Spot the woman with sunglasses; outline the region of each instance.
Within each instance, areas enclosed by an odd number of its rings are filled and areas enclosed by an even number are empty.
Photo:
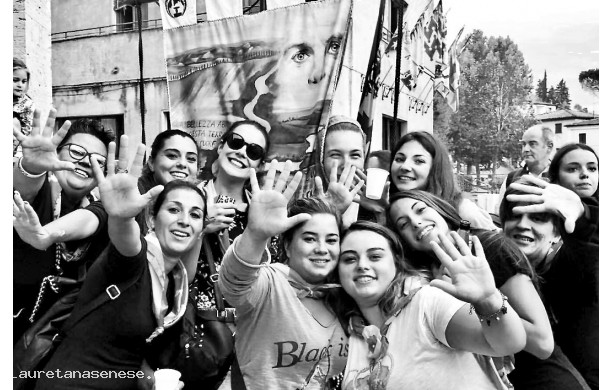
[[[234,122],[220,139],[216,150],[218,157],[213,164],[214,179],[200,183],[199,187],[207,194],[207,218],[208,224],[205,229],[206,238],[210,244],[215,262],[218,268],[225,252],[234,239],[244,231],[248,220],[248,205],[250,201],[251,194],[247,187],[251,168],[257,169],[264,160],[269,144],[269,137],[265,128],[256,122],[248,120]],[[205,308],[214,308],[214,301],[211,288],[200,293],[201,305]],[[201,260],[196,273],[208,280],[208,269],[207,262]]]
[[[105,130],[100,122],[92,119],[80,119],[71,124],[67,120],[57,132],[53,134],[56,110],[52,109],[43,130],[40,125],[40,112],[35,112],[32,132],[27,136],[18,131],[13,133],[21,144],[23,155],[13,167],[14,208],[13,257],[13,298],[14,322],[13,335],[14,341],[55,302],[59,295],[51,289],[49,276],[61,276],[77,279],[82,276],[83,264],[89,265],[107,244],[106,224],[107,216],[101,203],[90,193],[97,185],[89,158],[95,159],[101,167],[106,165],[107,146],[114,138],[113,134]]]

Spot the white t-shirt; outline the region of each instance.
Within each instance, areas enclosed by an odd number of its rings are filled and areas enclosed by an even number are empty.
[[[389,349],[372,371],[367,356],[368,346],[361,336],[351,335],[349,342],[349,354],[342,388],[349,390],[373,389],[382,390],[402,390],[407,389],[430,390],[467,390],[494,389],[495,385],[483,370],[474,354],[453,349],[447,343],[445,333],[449,322],[458,310],[467,310],[467,304],[434,287],[424,286],[407,306],[393,320],[388,330]],[[376,385],[367,382],[377,381]]]

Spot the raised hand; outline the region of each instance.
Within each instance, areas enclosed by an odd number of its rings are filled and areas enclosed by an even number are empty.
[[[564,219],[564,227],[567,233],[573,233],[577,219],[584,214],[584,207],[580,198],[576,193],[563,187],[529,175],[524,175],[519,182],[513,183],[508,187],[522,192],[525,194],[510,194],[505,197],[510,202],[524,203],[524,205],[514,207],[512,211],[516,214],[541,213],[551,213],[560,216]]]
[[[338,165],[337,161],[334,161],[331,170],[327,192],[324,191],[322,181],[320,177],[315,177],[315,192],[316,196],[321,196],[329,198],[330,202],[335,205],[335,206],[340,213],[344,213],[353,201],[364,184],[363,180],[358,179],[356,184],[353,186],[355,178],[356,167],[348,163],[344,165],[340,178],[337,177]],[[354,188],[351,190],[351,185]]]
[[[13,205],[13,226],[23,241],[35,248],[39,250],[46,250],[50,245],[63,236],[64,232],[62,231],[50,234],[41,224],[38,216],[30,204],[24,201],[18,192],[14,192]]]
[[[139,214],[139,212],[163,190],[163,186],[159,185],[151,189],[145,194],[140,194],[137,187],[137,181],[141,174],[142,170],[142,163],[146,148],[144,144],[140,144],[135,155],[131,168],[128,171],[128,146],[129,140],[127,135],[121,135],[120,144],[119,160],[115,164],[115,154],[116,146],[114,142],[110,143],[108,148],[107,167],[107,176],[105,177],[96,159],[90,158],[96,180],[97,180],[102,203],[109,217],[124,218],[132,218]]]
[[[287,164],[276,181],[275,178],[278,164],[277,160],[273,160],[267,173],[265,178],[263,187],[260,190],[257,180],[256,174],[254,169],[250,169],[250,179],[252,190],[252,197],[249,209],[247,229],[250,235],[260,240],[266,240],[271,237],[279,234],[300,223],[309,219],[311,215],[305,214],[299,214],[289,218],[287,216],[287,206],[289,201],[293,196],[302,178],[302,173],[298,171],[287,185],[290,174],[290,166]]]
[[[52,108],[49,113],[44,130],[40,124],[40,111],[35,109],[33,120],[32,130],[30,135],[25,135],[14,126],[13,131],[13,135],[21,144],[23,157],[22,166],[26,171],[32,174],[38,174],[48,171],[69,170],[73,170],[75,167],[73,163],[59,160],[57,154],[57,148],[65,136],[71,125],[70,121],[65,121],[61,128],[53,135],[53,130],[57,111]]]
[[[439,235],[440,244],[434,241],[431,242],[432,249],[445,268],[447,273],[450,277],[451,281],[437,279],[431,281],[430,285],[439,288],[460,300],[476,305],[493,297],[498,296],[493,275],[485,256],[484,251],[478,237],[473,236],[472,240],[476,255],[472,255],[467,243],[455,232],[450,232],[455,244],[444,234]]]

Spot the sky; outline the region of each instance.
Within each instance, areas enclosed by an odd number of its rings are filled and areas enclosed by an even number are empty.
[[[599,114],[599,98],[591,93],[582,89],[578,81],[578,77],[581,71],[599,67],[599,13],[603,11],[600,0],[583,0],[579,1],[559,0],[517,0],[513,1],[475,0],[442,0],[448,28],[447,42],[451,42],[464,24],[463,38],[476,28],[482,30],[486,36],[496,36],[509,37],[517,44],[532,72],[535,90],[537,80],[542,79],[546,69],[549,88],[564,79],[569,89],[572,109],[576,103]]]

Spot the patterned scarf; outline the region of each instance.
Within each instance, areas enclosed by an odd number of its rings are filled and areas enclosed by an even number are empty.
[[[169,282],[168,277],[165,271],[164,258],[157,236],[153,233],[149,233],[145,237],[147,244],[147,257],[152,283],[153,311],[157,324],[156,328],[146,341],[151,342],[154,338],[163,333],[163,331],[178,321],[184,314],[187,306],[188,296],[188,280],[187,273],[182,261],[178,262],[171,272],[175,282],[174,303],[172,311],[167,313],[168,305],[166,294]]]

